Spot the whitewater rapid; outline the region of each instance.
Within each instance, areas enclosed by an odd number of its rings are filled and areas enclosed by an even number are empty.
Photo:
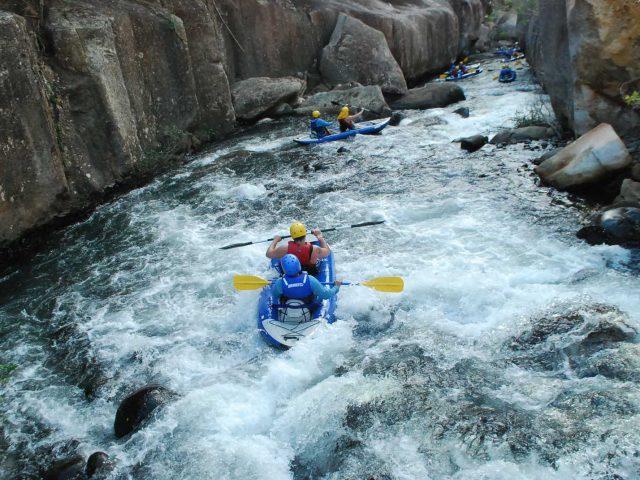
[[[587,213],[565,195],[537,186],[529,161],[545,152],[518,145],[500,149],[490,145],[471,155],[461,150],[455,138],[476,134],[491,135],[512,124],[513,116],[546,99],[524,68],[515,83],[504,86],[493,80],[498,63],[486,62],[489,72],[461,83],[468,100],[446,108],[408,112],[400,127],[389,127],[380,135],[306,149],[293,146],[292,139],[304,129],[304,120],[267,121],[219,145],[210,152],[99,209],[87,220],[56,235],[56,246],[23,266],[2,273],[1,362],[18,365],[1,388],[2,445],[0,478],[35,477],[42,459],[77,451],[86,456],[100,449],[116,460],[115,478],[156,479],[505,479],[634,478],[640,463],[634,452],[640,442],[640,392],[636,383],[561,375],[503,362],[505,342],[536,316],[551,310],[560,312],[599,302],[625,311],[634,326],[640,326],[639,277],[629,250],[610,246],[591,247],[574,238]],[[234,292],[231,283],[233,273],[267,275],[266,244],[221,251],[219,246],[283,234],[294,219],[318,228],[385,219],[385,225],[326,234],[335,256],[338,278],[355,281],[386,275],[402,275],[407,289],[399,296],[356,287],[341,289],[337,321],[285,353],[270,348],[257,335],[255,315],[258,292]],[[123,396],[148,383],[164,384],[181,395],[144,428],[121,441],[113,437],[113,418]],[[564,394],[617,391],[624,405],[601,404],[597,410],[576,419],[555,405]],[[496,438],[489,443],[487,433],[469,436],[489,422]],[[452,111],[468,105],[472,115],[466,120]],[[473,405],[482,410],[477,423]]]

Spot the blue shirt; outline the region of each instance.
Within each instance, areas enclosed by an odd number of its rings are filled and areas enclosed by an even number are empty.
[[[326,128],[332,126],[332,123],[323,120],[319,118],[311,120],[310,128],[315,135],[319,138],[327,135]]]
[[[336,285],[332,286],[324,286],[314,277],[309,274],[308,278],[310,285],[316,300],[320,301],[325,299],[329,299],[338,293],[340,287]],[[272,290],[274,296],[278,297],[282,296],[283,288],[283,281],[281,277],[274,282]]]

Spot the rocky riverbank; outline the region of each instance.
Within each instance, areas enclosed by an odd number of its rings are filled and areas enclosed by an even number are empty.
[[[336,82],[351,81],[381,86],[386,93],[403,94],[408,84],[446,65],[461,52],[468,51],[477,40],[485,11],[484,0],[338,1],[314,1],[202,0],[191,2],[172,0],[141,1],[105,0],[4,1],[0,10],[0,112],[0,182],[0,245],[5,247],[41,227],[66,221],[70,216],[92,209],[116,188],[144,181],[189,152],[232,132],[238,120],[252,120],[285,103],[294,103],[305,88],[331,88]],[[253,94],[257,77],[281,78],[295,76],[293,90],[280,87],[281,97],[267,90],[266,97],[279,100],[260,111],[237,101]],[[368,49],[360,48],[363,40],[376,42]]]

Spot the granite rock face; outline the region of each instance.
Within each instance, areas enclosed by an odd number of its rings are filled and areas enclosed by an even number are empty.
[[[473,46],[479,35],[486,4],[484,0],[310,0],[295,2],[288,0],[67,0],[6,0],[0,7],[0,247],[7,246],[27,233],[63,217],[95,207],[114,187],[153,175],[159,152],[174,140],[197,137],[199,141],[222,138],[235,128],[236,114],[231,91],[237,83],[255,77],[319,76],[321,52],[329,43],[341,13],[367,25],[362,27],[389,47],[383,54],[385,63],[393,66],[393,81],[374,78],[386,91],[403,90],[402,77],[412,82],[449,64],[450,60]]]
[[[639,137],[640,114],[625,104],[623,96],[625,84],[636,85],[640,76],[640,51],[637,47],[640,40],[640,3],[623,0],[612,0],[605,2],[598,0],[539,0],[538,16],[530,22],[527,42],[528,58],[540,80],[550,95],[554,109],[563,126],[579,135],[588,131],[601,123],[609,123],[625,139]]]

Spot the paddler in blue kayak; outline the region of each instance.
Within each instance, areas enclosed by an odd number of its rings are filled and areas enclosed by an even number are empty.
[[[332,126],[333,124],[324,120],[320,118],[321,114],[318,110],[312,112],[313,119],[310,124],[310,128],[313,135],[317,138],[322,138],[333,133],[327,128]]]
[[[302,265],[296,256],[292,254],[286,254],[281,260],[281,265],[284,275],[273,283],[272,294],[277,298],[284,297],[285,300],[299,300],[303,302],[303,307],[311,310],[320,302],[325,299],[329,299],[338,293],[342,281],[336,279],[333,286],[324,286],[314,277],[302,269]]]
[[[344,106],[339,113],[338,117],[337,117],[341,132],[355,129],[355,122],[360,118],[364,111],[363,108],[358,114],[350,115],[349,106]]]
[[[289,254],[293,254],[300,262],[304,270],[312,274],[316,272],[316,264],[319,260],[328,256],[331,251],[329,246],[325,240],[320,229],[314,229],[311,233],[317,238],[319,245],[314,245],[306,241],[307,229],[301,222],[293,222],[290,227],[290,233],[292,240],[285,246],[277,246],[282,239],[282,237],[275,235],[271,244],[266,252],[266,256],[271,259],[280,259]]]

